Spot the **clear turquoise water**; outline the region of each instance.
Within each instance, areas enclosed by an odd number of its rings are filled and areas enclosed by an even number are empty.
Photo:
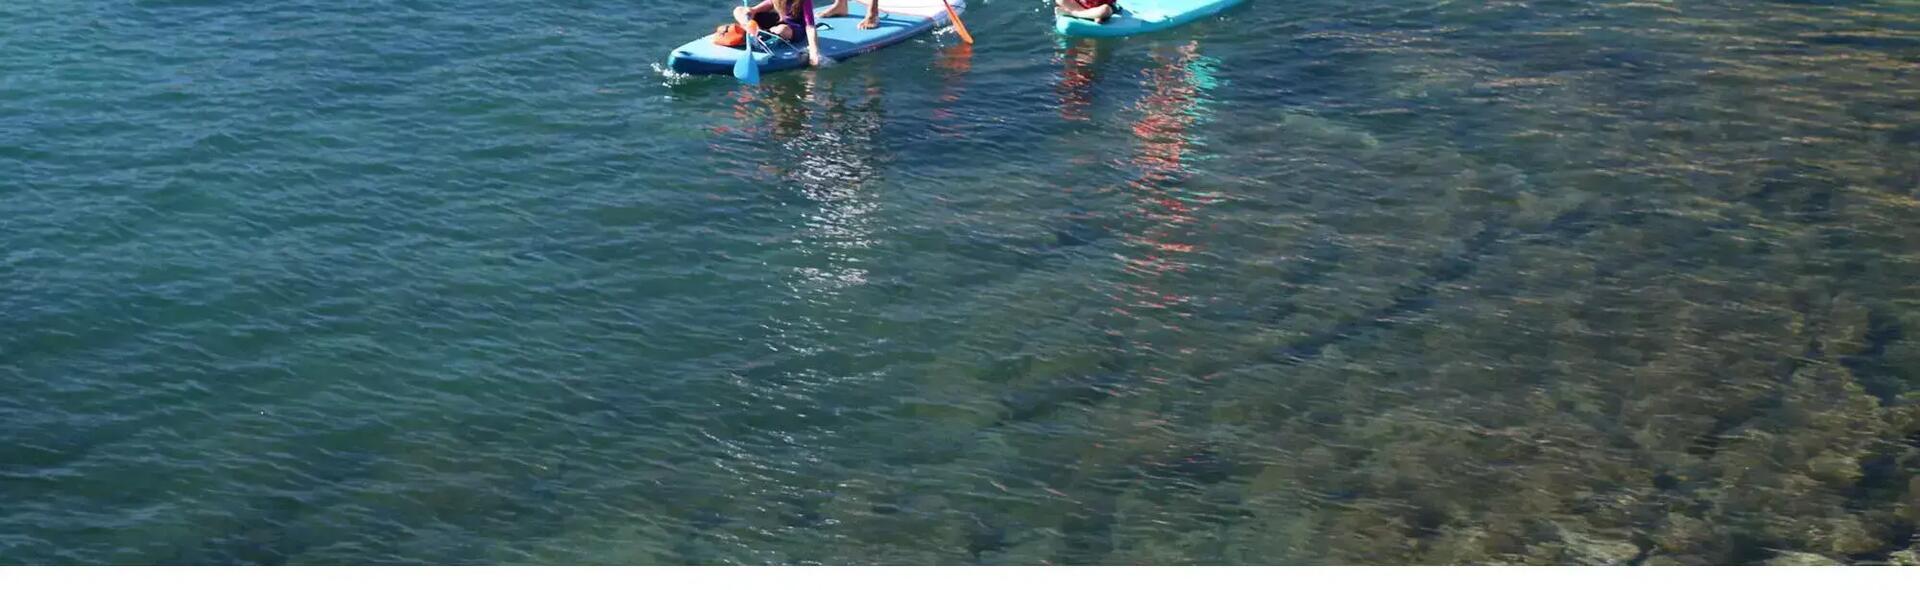
[[[661,74],[666,51],[715,25],[724,6],[709,2],[32,0],[0,3],[0,563],[1703,563],[1912,561],[1920,512],[1920,3],[1882,2],[1265,0],[1170,34],[1103,43],[1060,43],[1042,2],[976,1],[965,17],[979,42],[970,52],[946,32],[820,70],[773,75],[759,88]]]

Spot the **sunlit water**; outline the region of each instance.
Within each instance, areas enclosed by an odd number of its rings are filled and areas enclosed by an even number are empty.
[[[0,3],[0,563],[1705,563],[1914,561],[1920,490],[1920,10],[1915,2],[1258,0],[1214,20],[1155,36],[1101,43],[1059,42],[1041,1],[975,0],[966,16],[977,47],[942,33],[816,71],[771,74],[759,88],[661,74],[667,51],[719,23],[725,3],[496,0],[19,0]]]

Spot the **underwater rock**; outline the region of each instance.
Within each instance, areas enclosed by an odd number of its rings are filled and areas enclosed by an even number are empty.
[[[1061,565],[1060,556],[1066,553],[1066,546],[1063,534],[1056,528],[1015,530],[995,539],[977,553],[977,563],[989,565]]]
[[[1777,557],[1766,560],[1762,565],[1775,566],[1811,566],[1844,565],[1843,563],[1820,555],[1810,553],[1781,551]]]
[[[1880,535],[1873,534],[1858,518],[1844,517],[1836,520],[1828,530],[1828,550],[1834,555],[1854,555],[1874,553],[1883,550],[1887,541]]]
[[[1673,514],[1668,517],[1666,524],[1655,533],[1654,540],[1660,550],[1669,555],[1681,555],[1695,553],[1710,543],[1717,535],[1710,523],[1681,514]]]
[[[1630,563],[1642,556],[1644,550],[1628,540],[1601,538],[1571,533],[1563,529],[1562,533],[1565,545],[1565,559],[1561,563],[1571,563],[1585,565],[1622,565]]]
[[[1692,559],[1686,559],[1665,555],[1656,555],[1646,559],[1641,565],[1654,566],[1671,566],[1702,565],[1706,563],[1696,558]]]
[[[1810,460],[1807,465],[1810,475],[1814,478],[1835,486],[1843,488],[1852,484],[1861,477],[1862,471],[1858,460],[1843,454],[1830,451],[1819,455]]]

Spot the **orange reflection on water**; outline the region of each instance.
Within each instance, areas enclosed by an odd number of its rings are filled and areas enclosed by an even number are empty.
[[[1095,82],[1096,42],[1084,39],[1071,42],[1065,49],[1061,57],[1063,69],[1061,76],[1054,88],[1061,105],[1060,115],[1065,120],[1084,121],[1090,119],[1089,111],[1092,104],[1092,90]]]
[[[1134,105],[1141,115],[1129,127],[1137,146],[1127,161],[1138,175],[1128,182],[1129,192],[1137,196],[1131,214],[1145,221],[1139,230],[1121,235],[1122,242],[1142,249],[1136,254],[1123,255],[1125,273],[1136,277],[1117,292],[1118,313],[1131,318],[1148,309],[1177,319],[1192,316],[1186,307],[1193,297],[1178,291],[1184,274],[1192,269],[1191,256],[1203,247],[1190,239],[1198,209],[1212,201],[1204,197],[1177,194],[1173,185],[1189,176],[1186,159],[1194,141],[1191,131],[1200,118],[1202,91],[1194,76],[1199,56],[1197,41],[1152,53],[1154,65],[1145,72],[1147,93]],[[1182,330],[1177,324],[1161,323],[1160,328],[1174,333]]]
[[[953,108],[958,102],[967,74],[971,69],[972,51],[971,44],[961,43],[941,49],[936,60],[936,69],[940,70],[942,83],[937,107],[932,111],[931,118],[936,124],[933,129],[937,134],[948,137],[959,137],[963,135],[956,126],[942,123],[956,118]]]
[[[755,99],[751,87],[742,85],[727,94],[732,100],[733,119],[736,124],[732,126],[722,123],[717,123],[710,129],[715,136],[725,136],[733,133],[746,131],[745,123],[752,118],[751,107]]]
[[[936,65],[946,74],[944,78],[950,82],[958,81],[959,78],[970,71],[972,55],[972,45],[963,43],[941,49]]]
[[[1192,42],[1178,48],[1172,57],[1156,51],[1154,56],[1157,66],[1146,72],[1149,77],[1149,92],[1138,105],[1144,115],[1130,127],[1140,142],[1140,148],[1132,161],[1143,173],[1132,183],[1136,188],[1147,190],[1148,185],[1172,179],[1183,170],[1181,159],[1188,146],[1187,128],[1195,122],[1194,108],[1198,105],[1199,90],[1190,82],[1188,67],[1197,56],[1197,44]]]

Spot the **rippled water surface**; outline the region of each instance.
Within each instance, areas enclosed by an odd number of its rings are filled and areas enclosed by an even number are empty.
[[[663,75],[665,53],[719,23],[725,2],[567,0],[14,0],[0,3],[0,563],[1602,563],[1915,562],[1920,511],[1920,2],[1263,0],[1168,34],[1104,43],[1061,43],[1040,0],[975,0],[966,16],[977,47],[944,32],[819,70],[773,74],[759,87]]]

